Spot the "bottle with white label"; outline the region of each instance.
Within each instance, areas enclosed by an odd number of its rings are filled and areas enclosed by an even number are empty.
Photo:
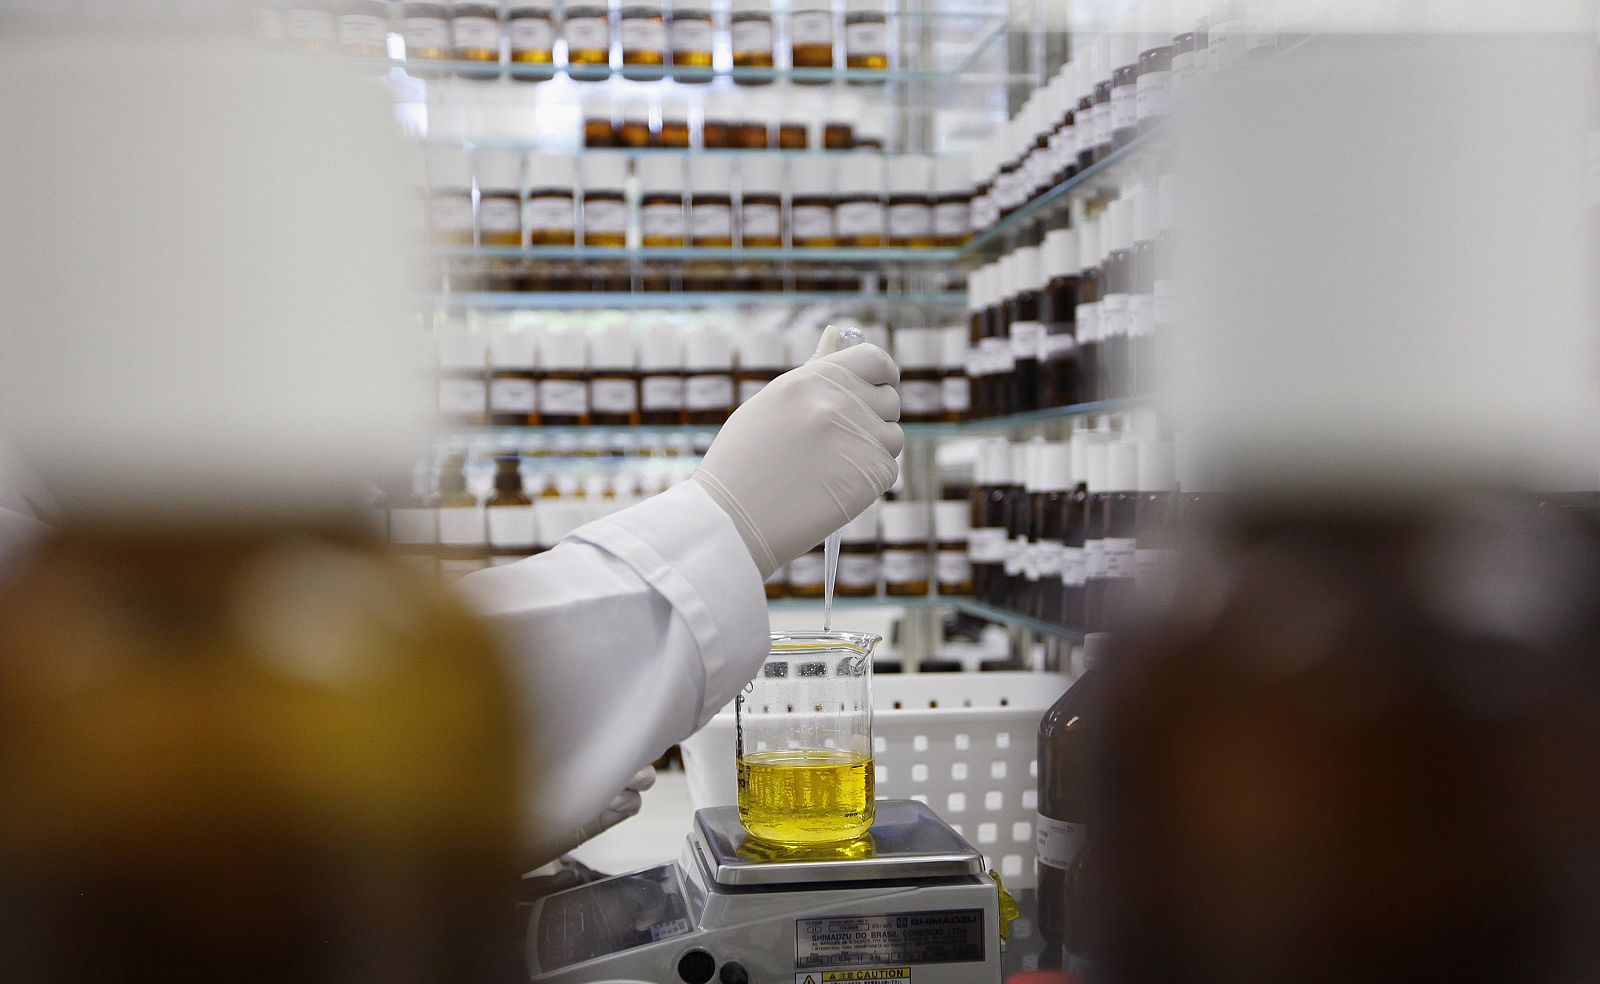
[[[737,361],[737,401],[740,406],[749,401],[785,370],[785,339],[774,327],[754,326],[738,332],[736,349]]]
[[[788,564],[788,593],[790,597],[801,598],[823,598],[825,583],[824,575],[825,557],[824,543],[819,543],[813,548]]]
[[[1094,97],[1095,93],[1095,78],[1094,43],[1086,38],[1081,46],[1074,38],[1072,59],[1076,69],[1074,76],[1074,129],[1073,148],[1076,170],[1081,171],[1094,164],[1095,126]]]
[[[942,329],[929,327],[905,327],[896,329],[893,334],[893,348],[895,360],[901,371],[899,390],[901,405],[901,421],[908,423],[939,422],[943,411],[941,361]]]
[[[515,453],[498,455],[495,460],[494,490],[484,506],[490,566],[505,566],[538,552],[534,503],[524,492],[521,474],[521,456]]]
[[[583,242],[584,246],[620,248],[626,245],[628,220],[625,190],[628,182],[627,158],[623,153],[614,151],[589,151],[579,158],[583,195]]]
[[[687,149],[691,146],[691,131],[688,102],[684,99],[672,94],[666,94],[661,97],[660,108],[660,127],[658,140],[659,146],[672,148]]]
[[[923,501],[894,501],[881,504],[880,518],[883,542],[882,557],[885,594],[898,597],[928,595],[930,588],[929,536],[930,503]]]
[[[1045,283],[1040,302],[1040,317],[1045,333],[1040,346],[1038,401],[1041,407],[1069,406],[1081,402],[1076,324],[1076,311],[1078,300],[1078,231],[1074,228],[1058,228],[1047,233],[1040,250],[1041,276]]]
[[[730,0],[730,43],[734,68],[764,70],[752,75],[735,71],[735,83],[743,85],[763,85],[772,83],[771,71],[774,66],[775,38],[771,0]]]
[[[631,97],[622,101],[617,130],[617,146],[633,148],[645,148],[657,144],[651,123],[650,101],[642,97]]]
[[[640,243],[646,247],[682,247],[686,241],[685,229],[684,160],[679,155],[654,154],[639,157],[634,163],[639,192]]]
[[[610,75],[610,59],[612,38],[610,14],[607,3],[578,0],[564,6],[563,11],[562,36],[566,43],[568,74],[575,79],[588,80],[602,79]]]
[[[574,191],[577,183],[577,159],[571,154],[533,153],[528,156],[524,172],[526,184],[524,218],[528,243],[533,246],[571,246],[576,243],[577,207]]]
[[[1088,495],[1085,506],[1084,539],[1084,596],[1082,625],[1087,629],[1098,630],[1106,575],[1105,541],[1110,493],[1109,464],[1110,442],[1102,436],[1088,443],[1085,458],[1086,491]]]
[[[489,150],[476,153],[475,168],[479,194],[478,213],[478,234],[480,244],[492,246],[519,246],[523,243],[522,220],[523,206],[521,197],[523,156],[513,151]]]
[[[529,426],[538,424],[537,376],[535,367],[538,333],[511,322],[500,325],[489,337],[489,361],[490,371],[488,387],[489,423],[495,426]]]
[[[291,0],[287,7],[285,15],[285,35],[290,44],[302,50],[318,53],[331,53],[336,49],[338,34],[332,3],[324,0]]]
[[[461,2],[451,4],[451,32],[452,56],[455,61],[484,63],[495,67],[459,69],[457,74],[464,78],[487,79],[497,76],[501,44],[501,30],[498,5],[494,3],[474,2]]]
[[[856,148],[855,128],[862,111],[861,99],[852,93],[836,90],[825,101],[822,115],[823,123],[823,148],[827,150],[849,150]]]
[[[721,155],[697,155],[689,159],[690,188],[692,199],[690,214],[690,241],[693,246],[705,248],[727,248],[733,245],[732,191],[733,187],[733,158]]]
[[[939,243],[934,226],[933,181],[934,157],[912,154],[895,157],[887,173],[889,244],[896,247],[929,248]]]
[[[1103,577],[1088,580],[1086,598],[1088,629],[1098,631],[1118,624],[1131,607],[1136,579],[1136,523],[1138,500],[1138,443],[1131,438],[1125,437],[1108,444],[1106,458],[1106,488],[1099,494],[1097,507],[1101,512],[1100,527],[1103,556]]]
[[[942,156],[935,160],[933,198],[933,214],[935,245],[941,247],[959,247],[971,237],[970,212],[972,193],[970,157]]]
[[[1130,360],[1130,319],[1133,284],[1133,212],[1137,188],[1133,188],[1126,195],[1108,204],[1100,223],[1100,247],[1104,254],[1101,263],[1099,313],[1099,362],[1096,374],[1099,385],[1099,399],[1114,399],[1126,396],[1128,391]]]
[[[805,150],[810,148],[812,123],[821,121],[823,101],[811,91],[796,90],[786,85],[777,93],[778,136],[777,147],[783,150]]]
[[[1175,515],[1178,488],[1174,445],[1161,441],[1144,441],[1139,446],[1138,477],[1139,490],[1135,521],[1135,572],[1141,599],[1160,608],[1171,599],[1175,586],[1172,579],[1176,564],[1177,541]]]
[[[713,20],[710,0],[671,0],[668,31],[673,77],[679,82],[702,83],[711,81],[713,60]]]
[[[1039,451],[1035,487],[1031,497],[1030,549],[1034,555],[1028,571],[1036,579],[1028,614],[1052,624],[1061,624],[1063,617],[1064,589],[1063,566],[1065,545],[1064,530],[1068,502],[1071,497],[1071,450],[1068,442],[1049,442]]]
[[[1124,16],[1115,22],[1110,36],[1111,72],[1111,149],[1119,149],[1131,142],[1138,133],[1137,100],[1137,79],[1139,72],[1139,48],[1140,36],[1136,31],[1134,18]]]
[[[933,513],[935,544],[935,578],[940,596],[952,597],[969,595],[973,592],[972,573],[969,551],[970,507],[965,500],[943,500],[933,503]]]
[[[1172,28],[1176,5],[1173,0],[1141,0],[1137,15],[1140,41],[1139,65],[1136,86],[1136,111],[1138,132],[1146,132],[1167,118],[1170,104],[1174,50]]]
[[[966,326],[957,324],[939,329],[941,353],[940,380],[941,420],[945,422],[960,422],[967,419],[971,408],[971,380],[967,373],[968,351],[968,330]]]
[[[885,176],[884,158],[879,152],[854,152],[834,169],[834,178],[837,240],[839,245],[863,248],[879,248],[886,244]]]
[[[348,56],[368,58],[384,58],[387,53],[387,37],[389,29],[389,5],[381,0],[345,0],[338,6],[337,23],[338,44],[340,53]]]
[[[1092,894],[1087,890],[1089,827],[1098,782],[1096,744],[1105,687],[1104,661],[1111,637],[1097,632],[1086,637],[1083,649],[1085,671],[1041,719],[1038,735],[1038,812],[1036,835],[1038,870],[1038,929],[1045,942],[1061,951],[1043,958],[1060,967],[1088,956],[1094,936]]]
[[[1113,41],[1112,34],[1108,32],[1097,36],[1091,47],[1091,73],[1093,81],[1092,138],[1092,161],[1104,160],[1114,149],[1112,100],[1114,84]]]
[[[1178,0],[1175,7],[1171,53],[1171,70],[1169,110],[1181,107],[1193,90],[1205,68],[1205,55],[1208,44],[1207,29],[1199,14],[1201,0]]]
[[[736,389],[733,369],[734,353],[732,341],[728,333],[717,327],[708,326],[687,332],[684,342],[684,385],[685,423],[695,425],[715,425],[724,423],[736,404]]]
[[[668,426],[684,424],[684,360],[681,334],[673,324],[657,321],[645,324],[639,339],[639,354],[641,421],[643,425]]]
[[[1040,270],[1040,247],[1030,245],[1018,248],[1008,255],[1010,296],[1008,303],[1009,338],[1014,362],[1011,412],[1028,412],[1039,408],[1039,359],[1045,333],[1040,310],[1043,282]]]
[[[730,136],[732,148],[744,150],[764,150],[769,148],[773,118],[777,110],[772,98],[764,92],[756,92],[736,101]]]
[[[877,594],[879,582],[883,571],[883,558],[880,548],[880,513],[884,503],[876,501],[840,530],[840,546],[835,579],[835,595],[841,597],[871,597]]]
[[[1081,631],[1085,625],[1087,568],[1086,533],[1090,500],[1087,483],[1089,446],[1098,437],[1089,432],[1080,430],[1073,433],[1069,442],[1071,489],[1064,503],[1061,525],[1062,559],[1062,611],[1060,622],[1067,627]]]
[[[555,44],[558,30],[557,0],[513,0],[506,14],[506,33],[513,78],[525,80],[537,80],[549,77],[548,69],[553,65]],[[528,71],[517,71],[518,65],[527,67]]]
[[[441,422],[461,426],[481,426],[484,422],[486,403],[486,384],[485,375],[487,343],[483,335],[468,331],[462,322],[453,321],[439,328],[437,339],[438,365],[438,406]]]
[[[1011,346],[1009,296],[1015,289],[1012,282],[1016,264],[1003,258],[991,264],[986,275],[984,322],[985,334],[980,343],[984,364],[984,377],[990,415],[1003,416],[1015,411],[1015,353]]]
[[[407,2],[402,4],[400,27],[405,49],[405,58],[408,63],[448,60],[451,55],[449,9],[445,4],[434,2]],[[410,68],[411,73],[426,78],[435,74]]]
[[[738,163],[740,190],[739,229],[740,243],[747,248],[778,248],[784,244],[784,230],[782,201],[783,179],[783,159],[774,155],[752,155],[740,158]]]
[[[791,8],[790,29],[792,64],[795,69],[832,69],[834,65],[835,30],[834,13],[831,0],[795,0]],[[803,84],[821,84],[827,80],[823,78],[796,78],[796,82]]]
[[[1075,312],[1076,334],[1078,344],[1079,394],[1082,401],[1102,400],[1102,386],[1099,378],[1100,354],[1099,324],[1101,275],[1100,264],[1100,218],[1075,210],[1073,214],[1074,225],[1079,229],[1079,264],[1077,305]]]
[[[538,391],[540,423],[545,426],[566,426],[585,425],[589,423],[589,391],[587,365],[587,338],[582,330],[575,328],[555,328],[541,331],[538,342]]]
[[[442,463],[439,479],[438,515],[440,575],[446,582],[488,567],[488,548],[483,508],[466,483],[464,457],[453,455]]]
[[[396,476],[388,485],[386,497],[388,537],[392,552],[410,568],[430,579],[438,577],[438,555],[437,500],[433,490],[432,471],[426,464],[419,464],[412,472]]]
[[[666,65],[669,42],[662,0],[624,0],[620,13],[618,29],[623,65],[622,75],[626,78],[641,81],[661,78],[661,69]]]
[[[1013,444],[1013,467],[1020,467],[1022,479],[1019,497],[1009,501],[1008,531],[1013,537],[1014,558],[1008,558],[1009,593],[1003,603],[1004,607],[1021,614],[1032,614],[1039,586],[1039,573],[1036,565],[1039,555],[1038,533],[1035,527],[1035,502],[1041,487],[1042,453],[1046,443],[1041,437]]]
[[[833,195],[833,161],[820,155],[807,155],[789,160],[791,194],[790,225],[793,246],[799,248],[832,247],[838,244],[835,222],[835,201]]]
[[[592,423],[598,425],[622,426],[638,424],[640,419],[639,382],[634,334],[628,324],[621,321],[611,321],[595,329],[589,341],[589,403]]]
[[[989,405],[985,363],[982,342],[987,330],[984,296],[988,268],[984,266],[971,270],[968,275],[966,303],[968,349],[966,363],[966,371],[969,381],[971,405],[970,414],[972,418],[979,419],[991,415]]]
[[[1009,443],[1003,439],[982,439],[978,445],[974,473],[974,485],[971,493],[968,553],[972,569],[975,597],[992,604],[997,602],[1003,580],[1003,564],[1007,548],[1005,521],[1006,494],[1010,479],[1010,462]]]
[[[1128,395],[1140,396],[1155,392],[1157,381],[1157,323],[1155,287],[1161,262],[1158,247],[1160,228],[1157,185],[1148,183],[1141,186],[1134,202],[1132,227],[1134,243],[1130,252],[1131,284],[1128,319],[1127,365],[1124,370],[1125,390]]]
[[[472,245],[475,225],[472,198],[473,172],[471,156],[464,150],[452,147],[436,147],[429,150],[427,166],[430,191],[428,208],[430,233],[435,242],[453,245]]]
[[[885,72],[889,69],[891,47],[886,0],[845,0],[844,41],[847,69],[869,72]],[[868,84],[875,81],[870,77],[851,76],[851,84]]]

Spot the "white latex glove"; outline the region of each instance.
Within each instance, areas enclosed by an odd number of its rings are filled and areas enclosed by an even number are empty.
[[[563,855],[626,819],[638,814],[642,804],[641,792],[654,786],[656,775],[654,768],[647,765],[633,776],[624,789],[613,798],[601,814],[589,822],[550,843],[550,850],[544,853],[548,856],[558,856]]]
[[[861,513],[890,487],[897,474],[896,458],[904,445],[898,392],[899,371],[885,350],[865,343],[837,352],[839,331],[831,326],[825,331],[814,355],[806,364],[780,376],[734,413],[720,431],[693,477],[732,518],[764,579]]]

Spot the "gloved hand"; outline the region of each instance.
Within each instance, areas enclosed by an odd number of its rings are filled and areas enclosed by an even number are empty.
[[[591,821],[554,839],[547,844],[541,844],[539,853],[542,858],[557,858],[639,812],[642,804],[641,792],[654,786],[656,775],[654,768],[647,765],[633,776],[624,789],[613,798],[602,813]]]
[[[692,476],[732,518],[764,579],[858,515],[890,487],[897,474],[896,458],[905,443],[899,421],[898,369],[883,349],[865,343],[837,352],[839,331],[830,325],[809,362],[778,377],[732,415],[706,453],[702,465]]]

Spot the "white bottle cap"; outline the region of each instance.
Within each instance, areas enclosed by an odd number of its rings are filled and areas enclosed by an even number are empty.
[[[893,352],[895,360],[902,370],[919,370],[936,369],[940,366],[941,350],[940,329],[927,327],[909,327],[896,329],[893,334]]]
[[[785,126],[802,125],[809,130],[813,122],[820,122],[823,112],[822,96],[818,93],[808,90],[802,91],[786,84],[780,86],[774,98],[778,104],[778,117]]]
[[[585,121],[595,120],[610,123],[614,121],[616,115],[617,101],[611,93],[605,90],[601,90],[584,94],[582,106],[582,116]]]
[[[428,154],[428,174],[431,187],[437,190],[453,190],[468,189],[472,186],[473,171],[471,157],[466,150],[452,147],[433,147]]]
[[[1033,438],[1019,445],[1022,451],[1023,473],[1022,485],[1026,493],[1031,494],[1041,490],[1043,457],[1042,453],[1045,443],[1044,438]]]
[[[968,328],[963,325],[953,325],[940,329],[942,351],[941,366],[944,371],[964,369],[969,340]]]
[[[664,154],[652,154],[639,157],[634,164],[641,194],[682,194],[684,187],[684,159],[678,155]]]
[[[919,154],[908,154],[894,157],[891,166],[887,168],[887,186],[890,194],[926,196],[930,193],[933,183],[934,160],[931,156]]]
[[[741,100],[732,94],[718,91],[708,94],[704,99],[702,106],[704,124],[733,126],[740,117]]]
[[[832,194],[834,165],[832,159],[818,155],[806,155],[789,159],[789,169],[791,194],[795,196],[828,196]]]
[[[1041,260],[1039,247],[1030,245],[1017,248],[1011,255],[1013,264],[1011,292],[1015,294],[1039,289],[1043,286],[1044,280],[1041,274]]]
[[[476,174],[480,193],[501,192],[518,193],[522,186],[522,156],[516,152],[491,150],[478,152],[476,156]]]
[[[942,156],[935,158],[934,181],[933,186],[935,193],[942,195],[969,194],[973,189],[972,174],[972,157],[968,156]]]
[[[708,326],[691,330],[686,333],[684,349],[685,354],[684,361],[686,372],[711,372],[732,371],[734,352],[732,340],[728,333],[719,328]]]
[[[1011,476],[1010,461],[1010,443],[1004,439],[999,438],[981,439],[978,444],[974,473],[975,484],[982,486],[1001,486],[1009,484]]]
[[[885,183],[884,157],[880,153],[869,151],[856,151],[845,156],[838,164],[834,171],[834,187],[840,195],[865,195],[881,197],[884,193]]]
[[[1159,211],[1156,185],[1149,183],[1142,184],[1134,200],[1134,242],[1155,241],[1161,228],[1158,219]]]
[[[1128,437],[1124,437],[1110,444],[1108,482],[1110,483],[1108,491],[1120,492],[1137,490],[1139,486],[1139,473],[1138,469],[1139,453],[1139,443]]]
[[[1171,492],[1177,490],[1177,478],[1174,445],[1169,442],[1149,440],[1139,442],[1137,489],[1142,492]]]
[[[733,189],[733,158],[725,155],[701,154],[689,158],[689,169],[690,189],[694,194],[704,196],[718,195],[731,196]]]
[[[628,165],[626,154],[618,151],[592,150],[584,153],[579,162],[584,190],[601,191],[623,191],[627,185]]]
[[[512,12],[519,10],[530,9],[542,11],[548,13],[553,13],[559,0],[502,0],[501,6]]]
[[[1095,45],[1086,37],[1081,47],[1075,43],[1071,64],[1075,67],[1075,75],[1074,102],[1079,103],[1086,99],[1092,99],[1095,82],[1094,72],[1095,64],[1093,54]],[[1080,124],[1086,121],[1078,120]]]
[[[830,0],[795,0],[791,5],[792,11],[796,13],[803,11],[826,11],[831,12],[833,8]]]
[[[845,0],[845,14],[864,13],[886,13],[887,5],[886,0]]]
[[[883,541],[887,544],[925,544],[929,536],[930,517],[928,503],[924,501],[897,501],[893,502],[883,502],[880,508],[880,521]]]
[[[1046,234],[1041,250],[1041,270],[1045,280],[1076,275],[1080,267],[1077,254],[1078,239],[1076,228],[1057,228]]]
[[[1114,23],[1111,38],[1111,67],[1113,71],[1137,65],[1140,51],[1136,23],[1132,17],[1123,16]]]
[[[882,500],[874,500],[867,508],[848,523],[840,530],[841,542],[851,544],[877,543],[879,539],[879,531]]]
[[[731,0],[731,13],[755,13],[770,14],[772,10],[772,0]]]
[[[749,155],[740,158],[738,163],[741,192],[744,196],[765,195],[780,195],[783,189],[783,158],[775,155]]]
[[[1086,466],[1087,490],[1090,494],[1112,491],[1110,483],[1110,442],[1098,440],[1087,444],[1085,456]]]
[[[592,370],[633,371],[636,365],[636,343],[633,331],[625,322],[618,320],[605,323],[596,328],[589,339],[589,360]]]
[[[587,337],[580,328],[545,328],[540,333],[538,343],[538,357],[541,368],[546,372],[583,370],[587,362]]]
[[[489,360],[492,368],[501,369],[530,370],[535,367],[538,332],[519,325],[508,318],[496,323],[489,333]]]
[[[627,124],[643,123],[648,127],[650,120],[650,104],[648,99],[635,97],[624,100],[621,105],[621,120]],[[630,0],[629,6],[633,6],[633,0]]]
[[[1088,449],[1097,440],[1096,436],[1086,431],[1075,431],[1069,438],[1071,480],[1074,485],[1088,483]]]
[[[1108,254],[1114,250],[1129,250],[1134,243],[1133,226],[1133,214],[1139,191],[1138,186],[1126,190],[1122,197],[1111,203],[1108,212],[1111,218],[1110,227],[1105,245]]]
[[[1079,245],[1078,254],[1080,262],[1080,271],[1085,271],[1100,266],[1104,255],[1101,243],[1101,217],[1084,217],[1079,227]]]
[[[657,321],[646,324],[638,341],[638,355],[639,367],[642,372],[680,372],[684,366],[683,344],[681,334],[676,327],[669,323]]]
[[[1063,492],[1072,488],[1071,462],[1072,454],[1069,442],[1048,442],[1038,451],[1039,461],[1038,490],[1042,492]]]
[[[577,160],[575,155],[563,153],[544,153],[536,152],[528,154],[524,175],[527,189],[571,189],[577,185]]]
[[[1113,644],[1113,634],[1105,632],[1088,633],[1084,638],[1083,659],[1085,671],[1097,669],[1105,665]]]
[[[957,500],[940,500],[933,503],[933,521],[936,541],[942,543],[963,541],[969,538],[971,508],[969,502]]]
[[[448,371],[483,371],[486,363],[488,340],[485,334],[468,329],[464,322],[452,321],[438,329],[436,340],[439,368]]]
[[[1110,80],[1114,67],[1112,63],[1112,42],[1110,33],[1101,33],[1095,37],[1089,52],[1093,87]]]
[[[669,95],[664,95],[660,103],[661,118],[663,125],[670,123],[686,125],[689,121],[689,110],[688,101],[680,97]]]
[[[1141,54],[1158,48],[1170,46],[1174,37],[1178,32],[1176,20],[1176,4],[1171,0],[1140,0],[1136,15],[1139,36],[1138,47]],[[1195,20],[1191,18],[1189,22],[1191,31]]]
[[[1010,484],[1016,486],[1023,485],[1027,477],[1027,445],[1023,441],[1009,445],[1009,468]]]
[[[758,371],[780,371],[786,368],[784,336],[774,328],[763,326],[752,326],[741,330],[737,336],[736,349],[738,365],[741,370]]]

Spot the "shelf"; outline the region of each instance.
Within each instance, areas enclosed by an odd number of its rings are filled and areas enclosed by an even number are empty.
[[[1037,634],[1072,641],[1083,641],[1084,632],[986,604],[970,597],[949,599],[951,606],[962,612],[997,623],[1028,630]]]
[[[1146,398],[1125,398],[1049,408],[1006,416],[951,423],[908,423],[902,425],[908,434],[927,436],[971,434],[1010,430],[1083,416],[1126,411],[1151,406],[1151,401]]]
[[[649,82],[666,80],[697,85],[723,78],[746,83],[788,82],[817,85],[847,83],[859,89],[886,83],[928,83],[999,84],[1032,80],[1030,74],[999,71],[976,71],[966,59],[951,70],[923,69],[773,68],[734,67],[722,68],[684,68],[637,65],[627,67],[625,76],[621,67],[588,72],[550,64],[441,60],[411,63],[403,59],[344,59],[355,66],[367,70],[398,69],[425,82],[442,75],[465,81],[484,81],[504,77],[539,83],[563,75],[578,83],[604,83],[614,80]],[[989,42],[981,42],[980,52]]]
[[[1123,168],[1130,161],[1140,157],[1164,141],[1165,131],[1158,129],[1143,134],[1099,162],[1048,189],[971,239],[956,251],[963,258],[978,254],[1024,227],[1054,206],[1069,200],[1076,195],[1099,190],[1108,173]]]
[[[954,261],[963,252],[956,248],[802,248],[795,248],[625,247],[549,246],[529,247],[507,246],[434,246],[429,249],[433,255],[448,259],[590,261],[645,262],[652,261],[704,261],[863,264],[915,264],[940,265]]]
[[[1081,641],[1085,635],[1081,631],[1047,622],[978,601],[970,596],[940,596],[934,595],[899,597],[879,595],[873,597],[859,598],[834,597],[834,609],[881,607],[896,607],[920,609],[945,608],[952,609],[1000,624],[1026,629],[1037,634],[1072,641]],[[822,608],[822,598],[783,598],[768,600],[769,607],[787,609]]]
[[[927,595],[896,597],[884,595],[877,595],[869,597],[835,597],[833,603],[835,609],[886,607],[895,607],[919,609],[955,607],[962,598]],[[821,610],[823,603],[821,598],[786,598],[768,600],[769,607],[784,609],[812,609]]]
[[[752,306],[877,303],[910,306],[958,306],[965,303],[966,293],[955,292],[904,293],[820,292],[665,292],[529,292],[485,292],[439,295],[431,299],[438,306],[485,310],[549,309],[570,310],[611,310],[724,308]]]

